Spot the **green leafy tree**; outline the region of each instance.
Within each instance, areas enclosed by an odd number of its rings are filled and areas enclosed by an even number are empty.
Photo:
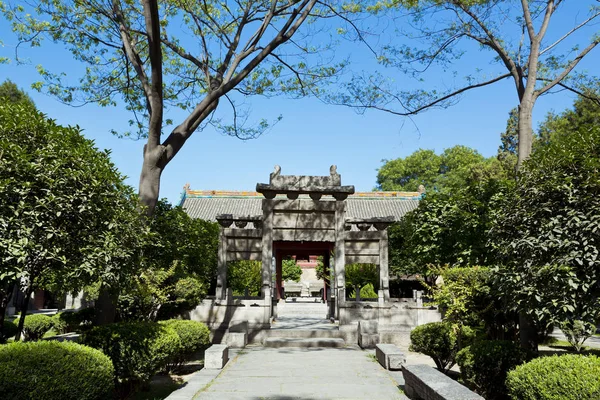
[[[332,47],[312,39],[320,30],[307,22],[339,15],[348,15],[353,11],[328,2],[319,2],[315,0],[273,1],[268,2],[251,0],[235,3],[224,1],[203,1],[197,3],[149,0],[141,2],[116,1],[75,2],[56,0],[37,0],[33,3],[7,2],[2,9],[22,42],[38,47],[45,37],[63,45],[85,66],[85,72],[77,84],[69,84],[62,74],[38,67],[44,82],[36,83],[35,88],[44,89],[66,103],[93,102],[105,107],[123,104],[133,115],[130,122],[131,131],[118,133],[135,135],[146,139],[139,190],[140,199],[151,215],[159,199],[160,178],[163,170],[195,132],[210,124],[226,134],[246,139],[258,136],[272,124],[264,119],[251,126],[244,126],[250,110],[242,105],[249,95],[271,96],[281,94],[297,98],[317,93],[321,87],[345,67],[345,60],[336,63]],[[185,117],[176,122],[167,116],[173,108],[185,110]],[[213,113],[222,105],[232,108],[219,115]]]
[[[296,260],[290,258],[282,260],[282,277],[283,281],[290,281],[299,282],[302,274],[302,268],[297,264]]]
[[[420,201],[418,207],[389,229],[390,271],[397,276],[420,274],[426,276],[432,285],[435,277],[434,269],[445,265],[454,266],[490,265],[494,261],[487,245],[487,231],[490,227],[491,221],[490,201],[499,190],[510,183],[500,162],[493,158],[471,166],[470,175],[464,179],[462,187],[439,193],[427,193],[424,199]]]
[[[361,288],[370,284],[374,288],[378,288],[379,284],[379,273],[377,265],[373,264],[347,264],[345,270],[346,285],[354,289],[354,297],[356,292],[360,292]],[[347,292],[351,294],[351,291]]]
[[[16,84],[11,81],[7,79],[7,80],[0,84],[0,97],[13,103],[18,103],[23,102],[32,108],[35,108],[35,104],[31,98],[26,92],[19,88]]]
[[[228,263],[227,280],[227,286],[231,288],[234,295],[244,295],[247,288],[249,296],[257,296],[260,294],[262,285],[262,273],[261,262],[257,261],[251,261],[243,260]]]
[[[532,152],[533,136],[532,115],[537,99],[555,89],[566,89],[580,94],[582,84],[587,84],[594,78],[583,72],[577,72],[578,65],[600,43],[600,39],[594,22],[600,14],[600,9],[595,1],[568,2],[553,0],[490,1],[486,0],[412,0],[403,1],[380,2],[369,9],[376,13],[391,12],[398,24],[405,22],[406,28],[398,31],[400,36],[395,44],[386,42],[380,50],[375,50],[379,62],[385,67],[393,68],[425,81],[433,74],[448,73],[453,78],[458,75],[465,76],[464,83],[444,90],[426,90],[420,84],[416,90],[404,90],[394,85],[396,80],[387,78],[381,71],[357,76],[346,85],[342,95],[333,96],[332,102],[346,104],[361,109],[378,109],[402,116],[414,115],[430,108],[447,107],[453,104],[466,92],[509,79],[514,88],[518,105],[518,152],[517,169]],[[571,25],[559,23],[558,13],[578,15]],[[468,54],[471,70],[465,71],[465,64],[455,62]],[[453,70],[452,65],[460,65],[461,70]],[[471,57],[474,52],[481,54],[479,58]]]
[[[91,141],[82,136],[79,129],[59,126],[26,103],[0,103],[0,204],[0,279],[1,297],[5,298],[16,284],[21,286],[24,293],[21,309],[25,314],[32,290],[50,285],[72,292],[77,292],[86,284],[100,281],[104,287],[114,289],[135,270],[137,257],[146,237],[146,229],[139,213],[137,200],[129,188],[123,184],[123,178],[110,161],[108,152],[96,149]],[[18,331],[22,330],[24,318],[20,318]],[[4,317],[4,310],[0,310],[0,316]]]
[[[556,132],[549,143],[537,149],[519,172],[518,178],[520,185],[513,191],[506,191],[498,195],[490,235],[490,243],[494,248],[501,266],[498,272],[502,292],[510,299],[518,310],[529,315],[535,321],[546,320],[550,322],[579,321],[594,324],[598,317],[600,280],[598,251],[600,244],[598,232],[600,209],[600,130],[597,124],[582,123],[570,127],[568,133]],[[529,343],[532,348],[537,343]]]
[[[459,188],[465,186],[473,173],[473,169],[476,165],[484,162],[484,158],[475,150],[464,146],[458,145],[447,149],[441,155],[436,155],[434,151],[421,149],[404,158],[385,161],[384,165],[379,169],[377,179],[378,189],[388,191],[417,191],[422,184],[427,191],[442,192]]]

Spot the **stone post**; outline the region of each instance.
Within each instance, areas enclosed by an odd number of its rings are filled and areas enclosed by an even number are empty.
[[[389,275],[388,252],[388,234],[387,230],[384,230],[380,232],[381,236],[379,243],[379,258],[380,288],[383,292],[383,302],[390,302],[389,283]]]
[[[335,253],[334,264],[335,278],[337,290],[336,296],[337,308],[341,305],[344,305],[346,299],[345,288],[345,214],[345,201],[336,200],[335,205]],[[337,315],[339,318],[339,309]]]
[[[272,284],[272,274],[273,240],[273,218],[274,200],[270,199],[263,199],[263,224],[262,247],[262,293],[265,306],[268,306],[269,316],[270,318],[270,310],[272,302],[271,286]]]
[[[226,298],[227,264],[227,242],[226,236],[224,230],[225,228],[221,227],[219,237],[218,258],[217,275],[216,296],[216,300],[223,300]]]
[[[276,265],[276,297],[275,295],[276,300],[280,300],[282,297],[282,291],[283,287],[282,282],[282,264],[283,258],[280,251],[277,251],[275,255]]]

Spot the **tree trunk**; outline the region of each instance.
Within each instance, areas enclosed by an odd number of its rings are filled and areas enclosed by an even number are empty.
[[[533,94],[528,94],[522,99],[519,107],[518,132],[518,150],[517,171],[522,167],[523,163],[530,155],[532,151],[533,136],[532,115],[534,103]]]
[[[30,281],[25,291],[23,299],[21,303],[21,316],[20,316],[17,330],[17,334],[15,336],[15,342],[20,340],[23,329],[25,318],[27,314],[28,307],[31,294],[33,290],[33,286]]]
[[[530,316],[529,316],[523,312],[519,312],[519,334],[520,344],[522,348],[533,351],[534,353],[538,353],[537,330]]]
[[[100,289],[99,296],[94,306],[96,314],[95,317],[95,325],[104,325],[109,324],[115,322],[117,307],[116,307],[118,296],[114,294],[114,292],[106,286],[102,285]]]
[[[13,282],[5,285],[0,292],[0,332],[2,332],[4,328],[4,325],[6,309],[11,299],[15,284],[15,282]],[[2,342],[2,338],[0,338],[0,343]]]
[[[144,213],[148,216],[152,216],[159,198],[160,182],[162,172],[165,166],[161,165],[161,160],[163,153],[163,146],[160,145],[151,151],[144,151],[144,157],[142,169],[140,177],[139,188],[139,196],[141,204],[146,208]]]

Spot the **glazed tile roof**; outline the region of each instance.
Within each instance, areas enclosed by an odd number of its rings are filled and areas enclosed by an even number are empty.
[[[193,191],[187,188],[182,195],[180,204],[192,218],[198,218],[210,221],[216,221],[216,216],[222,214],[230,214],[242,216],[262,214],[261,202],[264,197],[260,194],[255,192],[209,191]],[[415,192],[358,192],[348,197],[346,201],[346,218],[356,218],[361,219],[368,218],[393,216],[398,221],[408,212],[416,208],[421,197],[421,193]],[[333,198],[323,197],[320,201],[334,201]],[[305,198],[309,200],[308,196],[300,196],[300,199]],[[286,198],[284,195],[277,198]]]

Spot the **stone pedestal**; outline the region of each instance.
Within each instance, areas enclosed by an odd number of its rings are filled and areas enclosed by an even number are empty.
[[[204,368],[207,369],[221,369],[225,366],[228,361],[228,345],[215,344],[210,347],[205,351]]]
[[[392,370],[401,370],[403,366],[406,362],[406,357],[404,353],[396,346],[391,344],[376,344],[376,357],[378,361],[385,369]]]

